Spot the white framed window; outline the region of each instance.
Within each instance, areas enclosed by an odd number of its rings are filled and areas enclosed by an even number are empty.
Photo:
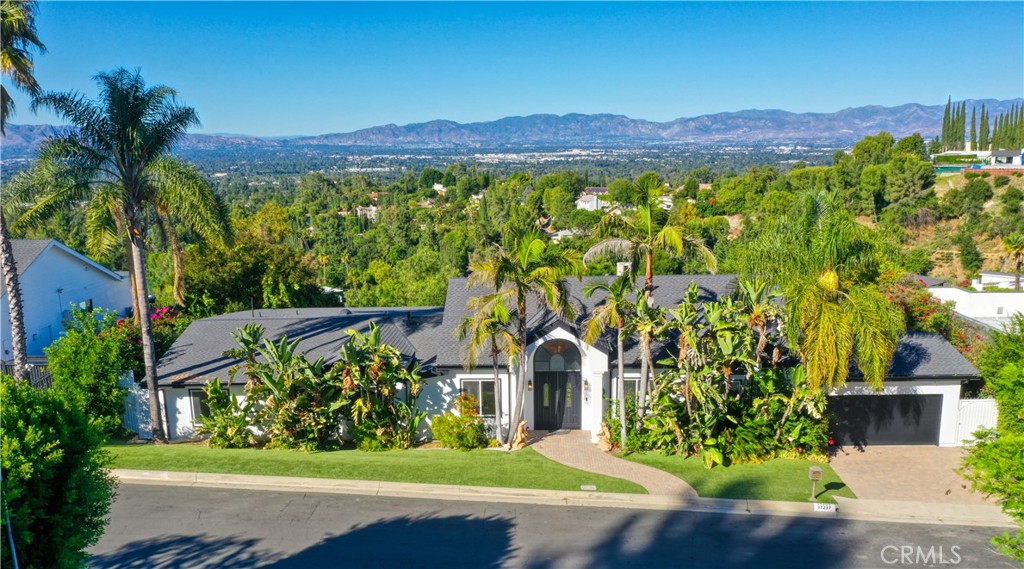
[[[191,389],[188,391],[190,400],[193,420],[197,421],[203,417],[209,416],[210,410],[207,401],[207,395],[203,389]]]
[[[478,401],[478,411],[482,417],[495,417],[496,413],[495,383],[493,379],[489,380],[483,379],[462,379],[462,392],[472,395]]]

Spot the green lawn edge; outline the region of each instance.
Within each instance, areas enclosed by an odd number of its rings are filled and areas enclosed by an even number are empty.
[[[105,446],[112,459],[111,467],[122,469],[262,475],[494,487],[580,491],[582,486],[596,486],[596,491],[645,495],[646,490],[633,482],[571,468],[546,458],[529,448],[510,453],[496,450],[461,451],[442,449],[420,449],[373,452],[343,450],[313,453],[276,449],[215,449],[199,444],[148,445],[115,445]]]
[[[801,502],[810,500],[812,484],[808,477],[809,467],[820,466],[824,477],[817,483],[816,500],[823,503],[835,503],[835,496],[857,498],[853,492],[829,465],[808,460],[778,458],[759,464],[738,464],[725,467],[720,466],[707,470],[698,458],[647,452],[622,456],[627,460],[660,469],[685,481],[693,487],[700,497]]]

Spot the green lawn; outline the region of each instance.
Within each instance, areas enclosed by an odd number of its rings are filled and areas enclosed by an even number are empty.
[[[713,498],[773,500],[786,501],[807,501],[810,495],[811,483],[808,477],[809,466],[821,466],[824,478],[817,484],[818,501],[834,503],[833,496],[856,498],[854,494],[828,465],[805,460],[787,459],[776,459],[760,464],[742,464],[725,467],[719,466],[707,471],[698,458],[686,458],[649,452],[624,456],[628,460],[661,469],[686,481],[696,490],[699,496]]]
[[[481,486],[569,490],[579,490],[582,485],[596,485],[597,491],[642,494],[647,492],[640,486],[624,480],[586,472],[561,465],[542,456],[529,448],[512,453],[492,450],[459,451],[439,449],[427,449],[381,452],[347,450],[313,453],[285,450],[229,449],[214,449],[200,444],[175,444],[171,445],[110,445],[106,447],[113,457],[113,468],[218,473],[269,475]]]

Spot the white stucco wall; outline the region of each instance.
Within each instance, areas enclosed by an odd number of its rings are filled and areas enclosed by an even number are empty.
[[[1024,292],[977,292],[954,287],[936,287],[929,290],[935,297],[943,301],[953,301],[955,304],[954,311],[971,318],[1005,318],[1015,314],[1024,313]]]
[[[933,382],[923,381],[917,381],[910,383],[900,383],[893,381],[886,384],[881,392],[874,391],[864,383],[856,382],[849,383],[842,389],[833,391],[830,395],[873,395],[877,396],[894,395],[919,395],[938,394],[943,396],[942,403],[939,437],[939,446],[958,446],[962,443],[958,438],[957,430],[961,387],[960,383],[956,381]]]
[[[57,246],[51,246],[37,257],[33,263],[19,275],[25,315],[27,350],[28,356],[42,356],[44,348],[48,346],[62,334],[63,311],[69,311],[71,303],[79,303],[92,299],[94,308],[102,308],[115,311],[120,315],[126,315],[131,307],[131,285],[127,278],[116,278],[70,254]],[[9,325],[9,304],[5,293],[0,300],[0,322],[6,323],[1,327],[0,342],[3,360],[11,359],[11,340]]]
[[[162,405],[165,416],[165,424],[169,438],[176,441],[191,440],[196,438],[194,418],[191,403],[190,391],[200,390],[201,386],[184,387],[164,388],[160,390],[162,397]],[[244,402],[244,386],[232,386],[228,389],[240,402]]]

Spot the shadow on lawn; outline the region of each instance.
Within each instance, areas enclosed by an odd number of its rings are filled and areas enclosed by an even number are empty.
[[[498,568],[512,556],[513,524],[511,520],[498,516],[441,516],[428,514],[417,516],[405,516],[357,526],[342,534],[327,537],[299,552],[289,555],[262,549],[258,538],[173,535],[132,542],[112,552],[91,557],[89,565],[97,569],[161,569],[184,568],[253,569],[258,567],[278,569],[295,569],[422,566]]]

